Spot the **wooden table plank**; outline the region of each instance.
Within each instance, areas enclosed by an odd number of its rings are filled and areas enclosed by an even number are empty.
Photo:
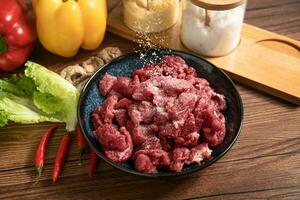
[[[70,153],[61,179],[55,184],[51,182],[51,176],[55,154],[60,139],[64,132],[64,126],[60,125],[57,132],[50,141],[45,171],[39,182],[35,185],[36,172],[33,166],[33,157],[41,132],[50,125],[46,123],[35,125],[21,125],[11,124],[0,129],[0,199],[34,199],[38,198],[47,199],[178,199],[249,199],[253,198],[264,199],[300,199],[300,108],[270,96],[238,84],[238,89],[243,99],[245,110],[245,118],[241,136],[231,150],[220,160],[205,170],[195,173],[190,176],[167,179],[147,179],[129,175],[114,169],[101,161],[94,177],[90,179],[87,175],[88,167],[88,157],[84,158],[81,166],[78,165],[78,153],[73,139]],[[300,0],[250,0],[248,4],[248,9],[245,22],[300,40]],[[69,62],[75,62],[92,54],[93,52],[81,51],[77,58],[64,59],[49,53],[39,45],[35,50],[31,59],[47,66],[53,70],[59,71]],[[113,35],[107,34],[105,40],[100,49],[106,46],[117,46],[126,52],[136,48],[135,44]]]

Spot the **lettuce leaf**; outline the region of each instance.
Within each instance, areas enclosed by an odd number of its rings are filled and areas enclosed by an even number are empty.
[[[62,121],[66,123],[66,127],[67,131],[74,131],[77,121],[77,105],[79,94],[78,90],[70,83],[54,72],[51,71],[36,63],[29,61],[27,61],[25,65],[26,67],[25,72],[25,76],[32,79],[34,81],[37,91],[33,92],[33,101],[36,106],[45,113],[55,115],[55,117]]]
[[[8,120],[20,123],[28,124],[48,121],[53,122],[59,122],[59,120],[58,120],[53,117],[46,116],[41,113],[40,114],[38,110],[32,109],[18,102],[22,102],[23,103],[27,101],[26,99],[20,98],[11,94],[6,93],[0,91],[0,127],[6,125],[8,121]]]
[[[79,93],[77,89],[70,83],[55,73],[36,63],[27,60],[26,65],[25,74],[15,74],[8,79],[0,80],[0,126],[4,126],[8,121],[12,121],[20,123],[37,123],[46,121],[55,122],[65,122],[67,131],[74,131],[77,121],[77,104]]]

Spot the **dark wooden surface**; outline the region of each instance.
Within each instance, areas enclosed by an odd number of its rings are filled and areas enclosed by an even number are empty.
[[[245,119],[241,134],[237,142],[229,152],[220,160],[206,169],[188,176],[169,179],[147,179],[129,175],[114,169],[101,161],[93,178],[87,177],[88,167],[88,159],[86,155],[80,167],[78,155],[74,139],[62,176],[57,183],[51,183],[51,176],[55,153],[62,135],[64,134],[64,126],[60,125],[59,129],[50,142],[48,147],[47,162],[44,173],[37,184],[35,185],[36,171],[33,165],[34,153],[42,132],[50,125],[46,123],[35,125],[23,125],[11,124],[0,129],[0,199],[135,199],[283,199],[300,199],[300,108],[242,85],[237,84],[244,103],[245,113]],[[245,22],[300,40],[300,0],[249,0]],[[86,57],[92,53],[82,51],[76,58],[68,59],[62,59],[47,52],[38,45],[30,59],[58,71],[69,62],[75,62],[79,59]],[[118,46],[124,51],[131,51],[135,46],[135,44],[108,33],[104,42],[100,49],[105,46]]]

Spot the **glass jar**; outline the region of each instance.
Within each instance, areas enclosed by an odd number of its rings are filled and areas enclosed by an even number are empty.
[[[240,35],[243,22],[246,5],[246,0],[219,1],[215,0],[186,0],[184,4],[183,9],[181,32],[181,41],[187,48],[196,53],[201,55],[213,57],[222,56],[228,54],[236,48],[240,41]]]
[[[123,0],[123,17],[125,25],[129,28],[137,32],[146,33],[160,32],[169,28],[174,25],[177,21],[179,16],[180,10],[180,0]]]

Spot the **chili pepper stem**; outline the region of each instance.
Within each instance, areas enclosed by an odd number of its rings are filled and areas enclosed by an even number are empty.
[[[41,177],[41,175],[43,171],[43,166],[39,166],[38,168],[37,166],[38,176],[39,177]]]
[[[77,122],[75,133],[76,131],[77,141],[77,146],[79,150],[79,165],[81,165],[82,159],[83,153],[84,155],[85,150],[87,147],[87,145],[81,131],[80,126]]]

